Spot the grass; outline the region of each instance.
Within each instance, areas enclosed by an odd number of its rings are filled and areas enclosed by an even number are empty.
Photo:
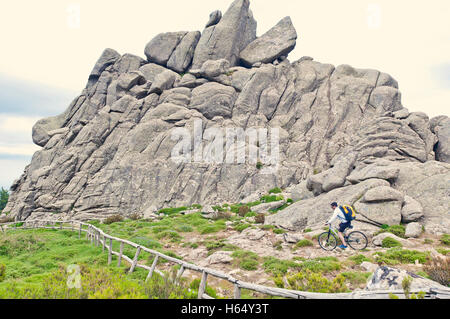
[[[271,256],[270,257],[266,257],[264,258],[263,267],[266,272],[274,275],[277,276],[286,274],[288,270],[292,268],[297,269],[301,268],[300,267],[299,263],[295,262],[296,261],[285,260],[281,260]]]
[[[388,232],[389,232],[401,238],[406,238],[405,233],[405,229],[406,229],[404,225],[394,225],[390,226],[384,225],[383,229],[382,229],[376,233],[375,232],[375,236],[381,233]]]
[[[259,268],[260,260],[259,256],[256,253],[249,251],[240,250],[236,250],[236,251],[232,253],[231,257],[233,257],[233,264],[244,270],[253,271],[251,270],[256,270]]]
[[[294,248],[298,248],[305,247],[313,246],[314,245],[311,241],[307,239],[305,239],[298,241],[294,246]]]
[[[267,203],[279,201],[284,200],[284,197],[280,195],[265,195],[261,197],[260,200],[263,203]]]
[[[443,234],[440,239],[440,242],[445,245],[448,246],[450,246],[450,234]]]
[[[419,252],[421,251],[403,249],[399,247],[395,247],[390,249],[385,252],[376,252],[374,255],[375,261],[380,263],[384,263],[388,265],[407,264],[414,264],[417,259],[421,264],[424,264],[430,260],[429,252]]]
[[[282,191],[279,187],[275,187],[277,188],[274,188],[270,190],[269,189],[269,194],[277,194],[282,193]]]
[[[346,280],[348,282],[354,286],[357,287],[361,288],[365,287],[366,284],[368,279],[371,275],[373,273],[369,272],[358,272],[352,271],[350,272],[342,272],[341,274]]]
[[[383,239],[382,243],[382,247],[384,248],[401,247],[402,247],[402,244],[398,241],[393,238],[389,237],[387,237]]]
[[[372,260],[361,254],[360,254],[349,257],[348,260],[349,260],[354,263],[354,264],[359,265],[363,262],[372,262]]]

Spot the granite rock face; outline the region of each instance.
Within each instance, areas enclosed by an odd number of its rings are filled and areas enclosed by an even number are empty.
[[[104,51],[89,76],[87,85],[62,114],[38,121],[33,129],[33,141],[43,149],[36,152],[21,177],[14,182],[6,211],[19,220],[51,214],[68,218],[86,219],[113,214],[153,216],[160,208],[186,206],[193,204],[212,205],[253,201],[274,187],[288,189],[298,201],[277,213],[266,216],[266,222],[294,230],[320,225],[330,217],[329,203],[335,201],[356,206],[359,220],[377,225],[419,222],[429,232],[442,233],[450,230],[449,197],[450,165],[447,160],[449,123],[447,117],[428,118],[424,113],[411,113],[403,107],[397,81],[386,73],[370,69],[359,69],[346,65],[335,66],[317,62],[307,56],[293,63],[278,54],[289,54],[284,48],[292,46],[292,40],[278,38],[270,49],[277,53],[251,67],[239,64],[243,51],[252,48],[252,43],[268,42],[280,25],[256,40],[256,25],[247,0],[235,0],[224,15],[213,13],[204,32],[174,32],[157,35],[146,47],[147,60],[131,54],[121,55],[110,48]],[[287,29],[294,33],[289,19],[283,19]],[[266,138],[254,140],[255,132]],[[246,137],[238,142],[233,142],[237,136]],[[277,136],[278,144],[270,144]]]

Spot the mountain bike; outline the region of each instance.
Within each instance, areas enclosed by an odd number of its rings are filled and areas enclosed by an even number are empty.
[[[338,238],[337,230],[332,228],[329,224],[329,230],[319,235],[318,240],[319,244],[321,248],[327,251],[331,251],[335,249],[338,243]],[[362,250],[366,248],[368,244],[368,241],[366,235],[359,231],[354,231],[346,235],[344,231],[344,240],[352,249],[357,250]],[[349,227],[353,229],[353,226]]]

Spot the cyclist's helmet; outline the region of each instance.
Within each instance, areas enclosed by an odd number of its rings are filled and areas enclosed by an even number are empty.
[[[335,202],[334,202],[332,203],[331,204],[332,207],[336,207],[339,205]]]

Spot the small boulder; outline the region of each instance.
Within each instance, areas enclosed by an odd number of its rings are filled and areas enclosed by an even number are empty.
[[[402,222],[406,223],[411,222],[417,221],[420,218],[424,216],[423,208],[421,204],[417,201],[411,197],[406,195],[405,198],[401,212],[402,218]]]
[[[222,12],[219,10],[215,10],[210,14],[209,19],[205,27],[206,28],[210,27],[211,26],[215,25],[220,22],[220,21],[222,17]]]
[[[416,222],[412,222],[407,225],[405,231],[405,236],[408,238],[416,238],[420,236],[422,232],[422,225]]]
[[[154,81],[152,84],[148,93],[149,94],[155,93],[160,94],[164,91],[169,89],[172,88],[175,81],[179,75],[173,71],[167,70],[156,76]]]

